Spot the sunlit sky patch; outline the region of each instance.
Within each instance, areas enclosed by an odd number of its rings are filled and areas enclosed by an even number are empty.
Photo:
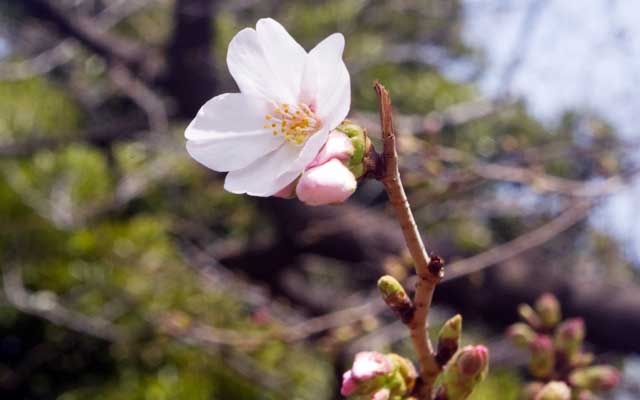
[[[464,37],[467,43],[484,51],[486,68],[478,83],[484,93],[491,96],[506,92],[525,99],[529,108],[537,117],[549,122],[556,120],[564,110],[583,110],[597,113],[605,118],[626,138],[640,138],[640,36],[640,1],[634,0],[463,0],[465,7]],[[640,225],[637,215],[640,204],[640,182],[632,188],[612,198],[592,220],[598,227],[608,226],[624,243],[631,255],[640,260]],[[537,20],[527,28],[524,41],[521,30],[532,6],[540,5]],[[503,84],[505,71],[513,64],[516,55],[522,58],[506,89]]]

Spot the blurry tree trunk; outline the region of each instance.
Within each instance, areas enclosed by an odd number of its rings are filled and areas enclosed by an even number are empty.
[[[172,37],[167,49],[167,55],[168,65],[166,79],[166,85],[170,94],[176,101],[179,115],[186,118],[192,118],[200,107],[215,94],[217,86],[214,61],[212,51],[216,7],[214,0],[177,0],[174,12],[174,29]]]

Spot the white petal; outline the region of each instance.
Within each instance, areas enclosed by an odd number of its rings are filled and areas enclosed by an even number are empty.
[[[265,18],[258,21],[256,27],[259,42],[272,72],[292,99],[284,102],[292,103],[296,100],[300,90],[300,86],[307,56],[306,52],[290,35],[283,26],[273,19]]]
[[[224,186],[227,191],[238,194],[246,193],[251,195],[264,197],[273,195],[290,183],[296,178],[298,174],[294,174],[290,172],[282,174],[292,163],[298,156],[301,150],[299,146],[296,146],[286,141],[281,147],[257,160],[245,168],[231,172],[227,175]]]
[[[245,94],[250,94],[260,96],[266,99],[280,103],[287,102],[291,102],[288,93],[271,70],[265,55],[259,42],[257,34],[255,30],[250,28],[245,28],[233,37],[229,45],[227,56],[227,63],[230,73],[236,82],[241,92]]]
[[[264,156],[245,168],[229,173],[225,181],[225,190],[239,194],[246,193],[251,195],[264,197],[273,195],[282,189],[298,177],[307,166],[311,163],[326,141],[329,133],[329,129],[323,128],[308,139],[302,147],[286,142],[277,150]]]
[[[315,108],[315,112],[324,125],[332,129],[338,126],[347,116],[350,105],[350,76],[342,58],[344,47],[344,38],[342,34],[336,33],[331,35],[321,42],[309,53],[303,76],[301,96],[302,101],[313,104]]]
[[[314,159],[319,153],[326,142],[330,132],[327,127],[323,127],[319,131],[314,134],[308,139],[299,153],[296,159],[291,162],[286,170],[279,175],[284,176],[288,176],[288,174],[294,174],[295,177],[311,164]]]
[[[235,133],[221,134],[212,139],[195,141],[189,140],[186,145],[187,150],[191,157],[200,163],[213,170],[222,172],[229,171],[234,171],[246,167],[259,158],[268,153],[282,144],[282,138],[276,137],[269,131],[263,130],[258,131]]]
[[[282,144],[283,140],[282,136],[273,136],[271,129],[263,128],[268,105],[263,99],[242,94],[223,94],[208,101],[200,110],[185,132],[185,136],[188,140],[187,145],[187,151],[197,161],[211,169],[218,171],[231,171],[246,167],[260,157],[272,151]]]
[[[262,98],[254,96],[238,93],[226,93],[215,97],[206,102],[200,109],[194,119],[187,128],[185,132],[185,137],[190,140],[196,140],[209,139],[218,133],[231,132],[242,132],[255,131],[263,128],[266,122],[265,117],[270,112],[271,108],[270,104]]]
[[[282,26],[272,19],[260,19],[257,25],[257,31],[250,28],[243,29],[230,42],[227,55],[227,64],[230,72],[240,89],[242,93],[258,95],[277,103],[296,103],[299,91],[300,83],[307,55],[303,48],[290,36]]]

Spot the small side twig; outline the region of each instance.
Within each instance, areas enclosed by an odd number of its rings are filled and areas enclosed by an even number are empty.
[[[417,395],[419,399],[431,399],[432,395],[434,382],[441,369],[436,360],[432,345],[427,335],[427,321],[433,294],[437,284],[443,276],[443,263],[439,257],[429,257],[419,232],[404,190],[398,167],[398,159],[396,147],[396,136],[394,131],[390,96],[385,87],[376,81],[374,88],[379,100],[379,109],[383,143],[382,166],[382,173],[377,177],[383,184],[401,227],[409,251],[415,263],[416,273],[418,277],[415,289],[414,301],[415,311],[412,318],[407,324],[410,330],[413,345],[418,355],[421,381]]]

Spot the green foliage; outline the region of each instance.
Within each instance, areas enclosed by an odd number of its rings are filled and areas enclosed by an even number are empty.
[[[521,379],[517,373],[511,370],[497,369],[492,369],[485,380],[479,384],[469,398],[469,400],[492,400],[496,399],[505,400],[517,400],[518,398],[521,385]]]
[[[6,144],[18,140],[22,140],[36,136],[54,137],[59,136],[69,136],[81,121],[80,111],[75,103],[63,89],[55,83],[38,78],[28,80],[16,81],[0,81],[0,144]]]

